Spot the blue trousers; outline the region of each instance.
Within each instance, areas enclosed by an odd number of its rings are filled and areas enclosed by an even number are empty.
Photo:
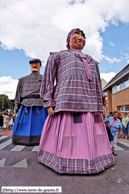
[[[125,128],[123,125],[122,129],[123,135],[127,135],[126,136],[128,135],[128,128]]]

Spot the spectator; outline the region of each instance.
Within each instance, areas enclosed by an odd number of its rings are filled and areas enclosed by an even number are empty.
[[[120,110],[118,110],[118,118],[122,123],[122,116],[120,112]],[[120,137],[122,133],[122,129],[119,130],[118,138],[120,138]]]
[[[128,120],[127,127],[127,132],[128,134],[129,126],[129,122]]]
[[[3,126],[3,116],[1,111],[0,116],[0,128],[4,127]]]
[[[114,116],[113,115],[113,112],[110,112],[109,118],[110,117]]]
[[[121,122],[122,120],[122,116],[120,112],[120,110],[118,110],[118,118]]]
[[[122,119],[122,128],[123,136],[122,137],[127,139],[128,137],[128,133],[127,124],[129,120],[128,115],[127,117],[127,113],[125,113],[123,118]]]
[[[111,141],[110,142],[110,143],[112,150],[113,155],[117,155],[115,152],[115,148],[117,144],[117,138],[119,131],[119,129],[122,129],[122,125],[120,120],[118,118],[118,113],[116,110],[113,115],[113,117],[108,117],[106,121],[104,122],[107,123],[108,123],[108,127],[110,127],[111,132],[113,136],[113,140]]]
[[[8,125],[10,130],[11,129],[13,128],[13,123],[14,125],[13,120],[13,116],[11,111],[10,113],[9,117],[10,115],[10,120]]]
[[[4,124],[3,128],[8,129],[8,125],[10,120],[10,117],[8,115],[8,111],[6,111],[4,117]]]
[[[15,120],[18,114],[18,110],[16,108],[15,113]]]

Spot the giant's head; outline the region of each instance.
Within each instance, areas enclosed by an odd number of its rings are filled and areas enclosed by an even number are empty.
[[[73,29],[68,33],[66,43],[67,41],[67,45],[66,45],[68,49],[68,50],[73,48],[74,49],[78,49],[82,50],[85,45],[85,40],[86,38],[84,32],[78,28],[74,29]]]
[[[29,61],[29,62],[31,66],[31,71],[34,72],[38,72],[39,73],[41,65],[41,60],[39,59],[33,59]]]

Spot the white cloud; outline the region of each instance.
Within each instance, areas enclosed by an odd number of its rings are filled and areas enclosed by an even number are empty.
[[[128,65],[129,63],[129,54],[125,54],[125,58],[126,58]]]
[[[121,57],[123,58],[128,61],[125,62],[129,63],[129,54],[127,53],[120,52],[122,53],[119,53],[125,57]],[[126,49],[128,49],[127,47]]]
[[[117,74],[113,72],[109,72],[111,73],[100,73],[101,80],[103,77],[103,79],[108,82]]]
[[[125,59],[129,59],[129,54],[126,53],[125,55]]]
[[[100,67],[99,69],[103,71],[105,71],[107,69]]]
[[[129,47],[125,47],[125,49],[129,50]]]
[[[103,54],[103,58],[109,62],[112,63],[117,62],[117,63],[121,62],[121,59],[118,59],[114,57],[110,58],[111,57],[105,56]]]
[[[102,58],[103,40],[100,36],[99,32],[102,31],[104,32],[107,26],[111,24],[117,25],[118,21],[125,23],[129,22],[129,11],[128,13],[129,1],[127,0],[107,0],[109,1],[99,0],[96,1],[92,0],[85,0],[82,5],[83,0],[77,0],[73,1],[69,0],[37,0],[10,0],[1,0],[0,7],[0,38],[1,44],[3,48],[11,50],[16,48],[24,50],[26,55],[30,57],[39,57],[42,61],[46,61],[51,51],[57,51],[66,49],[65,45],[66,43],[66,38],[67,34],[72,28],[79,27],[84,30],[87,37],[87,43],[84,52],[85,52],[93,57],[99,62]],[[117,59],[113,58],[113,61],[118,61]],[[71,5],[70,2],[74,2]]]
[[[11,76],[2,76],[4,77],[0,77],[0,94],[6,94],[9,98],[10,99],[14,99],[15,97],[16,89],[18,81],[19,80],[12,79]]]
[[[125,59],[128,59],[129,57],[129,53],[124,53],[122,52],[119,54],[124,55]]]
[[[110,44],[108,44],[114,47],[116,45],[114,43],[110,42]]]

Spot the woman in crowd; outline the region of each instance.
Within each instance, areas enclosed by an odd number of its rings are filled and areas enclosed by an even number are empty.
[[[118,110],[118,118],[121,122],[122,120],[122,116],[120,112],[120,110]],[[122,129],[119,130],[118,138],[120,138],[122,133]]]
[[[128,131],[127,126],[129,119],[127,115],[127,113],[125,113],[123,118],[122,119],[122,128],[123,136],[122,137],[127,139],[128,137]]]
[[[3,120],[4,123],[3,128],[8,129],[8,125],[10,120],[10,117],[8,115],[8,111],[6,111],[4,115],[4,122]]]
[[[122,125],[120,120],[118,118],[118,113],[116,110],[113,115],[113,117],[108,117],[106,121],[104,122],[108,124],[108,128],[110,128],[111,133],[113,137],[113,139],[114,140],[110,141],[110,143],[112,150],[113,155],[117,155],[115,152],[115,148],[117,144],[117,140],[118,134],[120,129],[122,129]]]

